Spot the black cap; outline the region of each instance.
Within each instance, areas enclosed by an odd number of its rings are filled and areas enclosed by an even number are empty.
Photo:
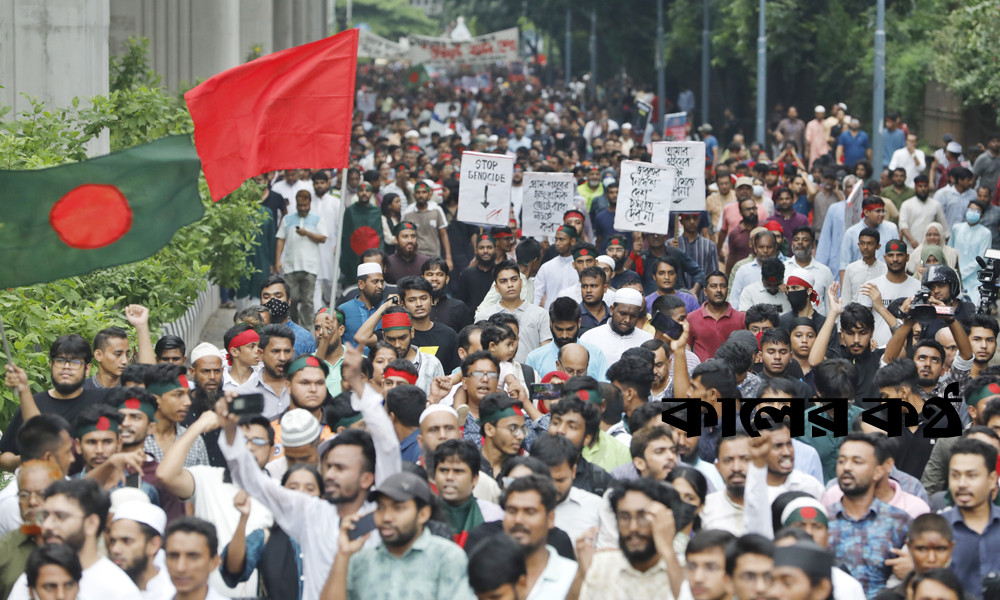
[[[379,495],[383,494],[398,502],[403,502],[413,499],[419,500],[426,504],[431,504],[433,494],[427,482],[419,476],[408,472],[401,472],[387,478],[378,488],[370,490],[367,497],[368,501],[375,501]]]

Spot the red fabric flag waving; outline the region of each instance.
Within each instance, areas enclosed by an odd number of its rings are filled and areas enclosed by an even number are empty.
[[[358,30],[352,29],[331,37],[271,54],[215,75],[184,95],[195,126],[195,143],[212,197],[216,201],[239,187],[243,181],[264,172],[280,169],[301,168],[346,167],[348,163],[357,60]]]

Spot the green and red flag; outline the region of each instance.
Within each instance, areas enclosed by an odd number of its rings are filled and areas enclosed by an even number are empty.
[[[410,68],[406,81],[406,84],[411,88],[416,88],[423,87],[425,83],[429,82],[430,78],[425,67],[422,65],[418,65]]]
[[[359,30],[352,29],[333,36],[264,56],[217,74],[186,93],[185,97],[195,128],[195,142],[213,199],[217,200],[236,189],[246,180],[262,173],[282,169],[305,168],[342,168],[348,166],[355,91]]]
[[[147,144],[81,162],[32,171],[0,171],[0,283],[0,287],[7,288],[52,281],[86,273],[96,269],[139,261],[152,255],[168,243],[178,229],[200,219],[204,212],[198,189],[200,163],[188,135],[165,137]]]

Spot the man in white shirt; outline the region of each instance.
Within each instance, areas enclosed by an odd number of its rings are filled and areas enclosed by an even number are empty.
[[[312,187],[308,181],[299,176],[303,170],[306,174],[306,178],[308,178],[308,170],[288,169],[284,171],[283,179],[276,182],[271,186],[271,191],[275,192],[282,196],[286,201],[289,207],[295,202],[296,194],[301,190],[309,191],[311,195],[314,193]]]
[[[44,492],[45,498],[43,512],[46,516],[41,525],[43,541],[48,544],[66,544],[78,554],[83,571],[79,586],[80,597],[104,600],[134,600],[142,594],[126,573],[99,552],[97,540],[104,530],[110,507],[110,497],[94,479],[78,478],[53,482]],[[29,593],[26,574],[22,574],[14,584],[7,600],[29,600]]]
[[[171,600],[176,592],[167,570],[156,566],[155,557],[162,547],[167,518],[165,512],[157,506],[147,502],[129,500],[116,506],[109,529],[108,542],[108,554],[112,561],[125,572],[140,589],[143,600]]]
[[[327,228],[327,240],[319,245],[320,263],[317,279],[317,284],[313,299],[315,306],[330,306],[333,270],[334,247],[341,238],[339,229],[341,204],[339,195],[330,194],[331,183],[327,172],[321,170],[313,174],[313,185],[316,198],[313,202],[312,212],[320,216]],[[386,194],[384,188],[381,193]]]
[[[485,310],[478,311],[475,317],[476,321],[487,319],[492,315],[501,312],[506,312],[514,315],[518,322],[518,347],[515,359],[523,364],[528,354],[552,338],[548,311],[521,298],[521,291],[523,283],[518,266],[514,262],[506,261],[498,264],[493,268],[494,285],[501,295],[500,301]]]
[[[290,289],[289,293],[290,299],[289,315],[292,320],[308,330],[312,328],[313,312],[313,299],[316,281],[321,266],[320,251],[321,246],[328,238],[325,220],[320,215],[311,211],[311,193],[307,190],[300,190],[295,195],[296,213],[287,215],[278,227],[275,272],[285,271],[285,279]]]
[[[737,535],[742,535],[744,530],[743,507],[747,471],[751,461],[749,439],[745,433],[739,431],[735,437],[721,437],[718,446],[718,456],[716,464],[726,488],[708,494],[701,516],[703,528],[725,530]]]
[[[785,293],[781,290],[781,286],[784,281],[784,266],[780,259],[772,257],[766,259],[761,263],[760,280],[751,283],[744,288],[739,298],[738,310],[745,312],[752,306],[760,304],[769,304],[778,307],[779,314],[791,311],[791,307]]]
[[[215,527],[212,523],[195,517],[181,517],[170,524],[165,533],[165,553],[167,570],[177,593],[175,597],[187,600],[221,600],[223,597],[209,585],[209,576],[219,571],[220,560],[218,549],[219,542]]]
[[[849,303],[857,301],[862,285],[886,273],[887,268],[884,262],[878,260],[877,253],[881,248],[879,231],[867,227],[859,233],[857,244],[862,258],[849,264],[842,273],[842,286],[840,298],[845,305]]]
[[[898,230],[895,224],[885,221],[886,212],[884,200],[876,196],[869,196],[862,201],[863,219],[847,228],[841,241],[840,266],[840,281],[844,282],[844,272],[848,265],[860,259],[861,255],[858,245],[859,237],[862,230],[868,228],[876,230],[881,240],[890,240],[899,238]],[[880,247],[876,249],[875,259],[880,259],[883,253]]]
[[[562,225],[556,231],[554,238],[554,246],[558,256],[541,265],[535,279],[535,291],[533,303],[547,309],[558,296],[559,291],[578,282],[578,274],[572,267],[573,259],[571,251],[580,236],[574,227],[567,225]]]
[[[930,179],[925,175],[917,175],[914,179],[914,197],[905,200],[900,207],[899,228],[903,240],[914,248],[924,241],[924,236],[930,223],[935,222],[944,224],[948,221],[939,201],[930,196]],[[945,231],[946,239],[950,231]]]
[[[815,280],[813,288],[817,293],[819,299],[818,312],[825,315],[828,311],[827,298],[827,290],[833,282],[833,274],[827,266],[814,259],[813,255],[816,239],[816,230],[809,227],[798,227],[793,233],[791,244],[792,257],[786,260],[786,269],[793,266],[797,267],[811,274]]]
[[[914,178],[926,169],[926,159],[923,151],[917,148],[917,136],[911,133],[906,138],[905,146],[895,151],[892,156],[888,167],[891,172],[897,168],[903,168],[906,172],[906,186],[914,188]]]
[[[883,258],[886,266],[886,273],[862,284],[856,301],[864,306],[872,309],[875,321],[873,336],[879,347],[885,347],[892,335],[892,329],[898,321],[887,309],[894,300],[912,297],[919,291],[921,285],[918,280],[907,275],[905,268],[909,257],[906,246],[901,240],[892,240],[886,244],[886,251]]]
[[[518,478],[508,485],[501,497],[501,504],[504,509],[503,528],[522,548],[526,557],[528,591],[527,600],[541,600],[553,598],[565,598],[571,588],[577,569],[577,563],[559,555],[554,548],[546,544],[550,529],[555,526],[557,491],[551,479],[541,475],[534,474]]]
[[[622,288],[616,292],[609,321],[588,331],[580,337],[581,342],[603,349],[607,364],[611,365],[618,361],[621,356],[627,349],[639,346],[644,342],[654,337],[650,333],[635,328],[639,317],[645,313],[645,302],[641,293],[637,290],[629,288]]]

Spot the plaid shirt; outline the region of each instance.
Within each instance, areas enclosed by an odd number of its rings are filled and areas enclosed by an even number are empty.
[[[856,521],[845,513],[842,503],[838,501],[828,507],[832,517],[829,527],[829,545],[836,559],[862,584],[869,600],[873,599],[877,593],[883,589],[892,573],[892,569],[884,564],[886,559],[895,557],[889,550],[902,547],[911,518],[906,512],[874,498],[865,516]]]

